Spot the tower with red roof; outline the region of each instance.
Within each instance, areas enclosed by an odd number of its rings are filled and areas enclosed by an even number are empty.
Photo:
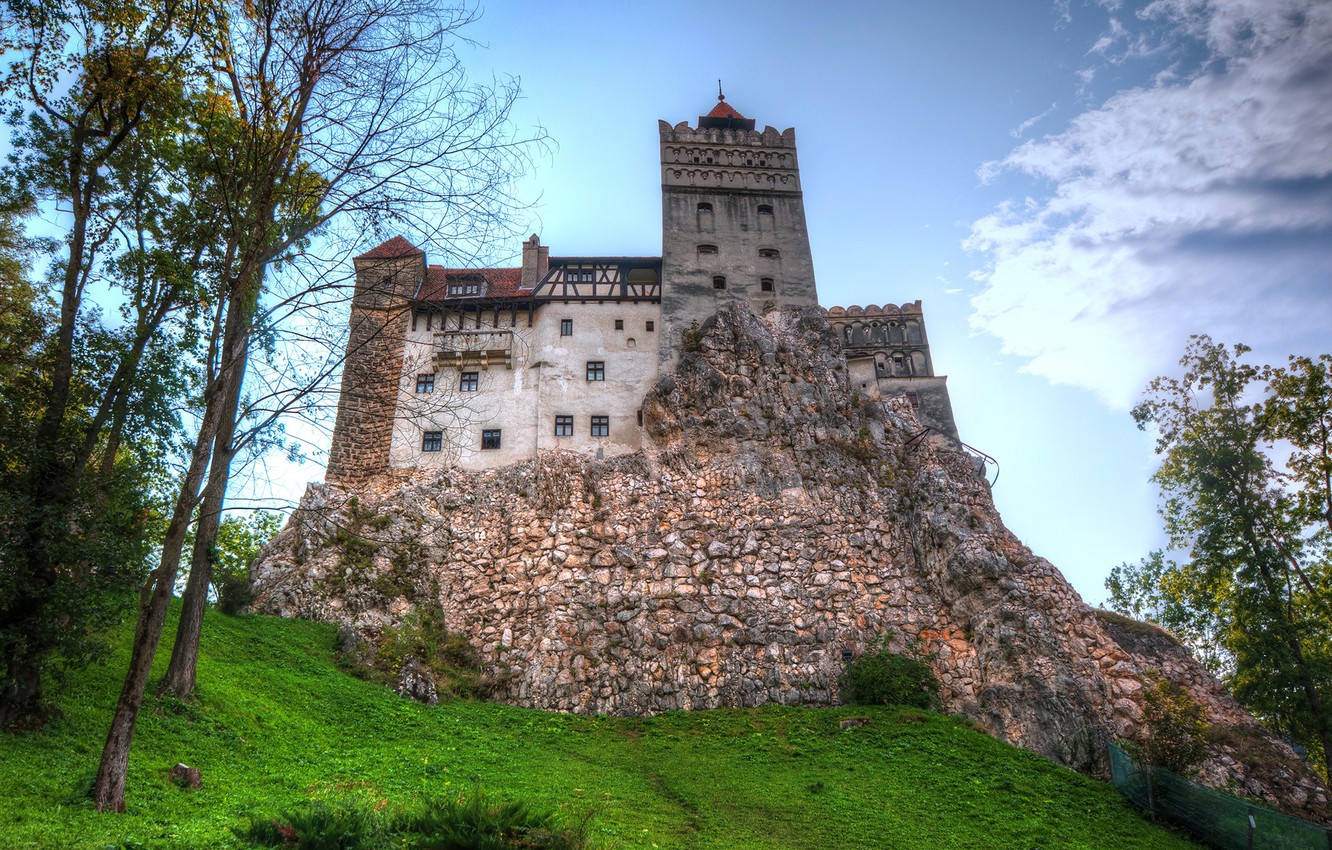
[[[746,301],[756,313],[783,306],[817,306],[818,299],[801,189],[794,128],[779,132],[769,125],[760,131],[719,93],[717,103],[709,113],[699,117],[697,127],[659,122],[662,181],[663,236],[662,355],[664,363],[678,355],[680,335],[695,322],[702,323],[726,302]]]

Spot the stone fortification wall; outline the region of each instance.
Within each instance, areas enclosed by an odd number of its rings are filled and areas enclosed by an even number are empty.
[[[418,605],[441,605],[449,627],[476,645],[502,699],[522,705],[577,712],[641,713],[680,708],[835,702],[843,649],[858,653],[887,634],[895,645],[929,654],[948,710],[968,715],[1000,737],[1076,767],[1096,770],[1106,735],[1132,736],[1140,730],[1142,678],[1159,653],[1138,653],[1114,636],[1048,562],[1035,556],[1004,528],[975,460],[942,436],[923,435],[905,400],[874,401],[849,388],[838,335],[816,309],[776,311],[761,319],[737,305],[720,312],[644,402],[648,450],[603,461],[559,452],[501,470],[384,475],[353,493],[334,485],[312,485],[300,509],[254,568],[259,610],[347,623],[370,635]],[[1243,769],[1258,795],[1306,814],[1321,815],[1327,803],[1322,787],[1288,760],[1289,770]],[[1203,674],[1187,681],[1219,725],[1252,722]],[[1234,749],[1214,753],[1208,778],[1220,785],[1237,776]],[[374,540],[374,553],[348,545],[349,538]]]

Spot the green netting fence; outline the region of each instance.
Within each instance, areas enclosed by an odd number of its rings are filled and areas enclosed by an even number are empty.
[[[1332,831],[1320,825],[1232,797],[1159,768],[1149,772],[1122,748],[1110,742],[1109,753],[1113,784],[1133,803],[1143,809],[1164,817],[1188,830],[1201,840],[1224,850],[1332,850]]]

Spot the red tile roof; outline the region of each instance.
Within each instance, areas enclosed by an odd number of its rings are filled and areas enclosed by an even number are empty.
[[[482,297],[493,299],[517,297],[531,293],[531,289],[522,289],[521,284],[522,268],[459,269],[433,266],[428,267],[425,279],[417,296],[418,300],[429,301],[450,300],[447,295],[447,287],[451,277],[456,281],[458,276],[466,275],[471,276],[480,275],[488,284]]]
[[[745,120],[745,116],[741,114],[719,97],[719,101],[708,114],[706,117],[711,118],[728,118]]]
[[[358,259],[395,259],[417,255],[423,255],[424,251],[416,246],[400,235],[397,235],[378,246],[355,258]]]

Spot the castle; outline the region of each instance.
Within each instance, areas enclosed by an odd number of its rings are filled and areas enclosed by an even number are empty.
[[[659,121],[663,212],[661,257],[553,257],[535,234],[523,244],[521,268],[446,268],[428,264],[424,252],[399,235],[356,258],[350,334],[327,474],[329,481],[356,481],[392,469],[443,467],[478,469],[505,466],[550,450],[568,450],[602,457],[631,453],[641,448],[645,426],[641,400],[681,355],[700,326],[729,302],[745,301],[756,314],[780,307],[819,307],[803,203],[794,130],[757,129],[719,94],[716,106],[693,127]],[[826,309],[842,341],[851,385],[870,398],[906,395],[923,423],[957,440],[945,378],[934,373],[919,299],[910,304]]]

